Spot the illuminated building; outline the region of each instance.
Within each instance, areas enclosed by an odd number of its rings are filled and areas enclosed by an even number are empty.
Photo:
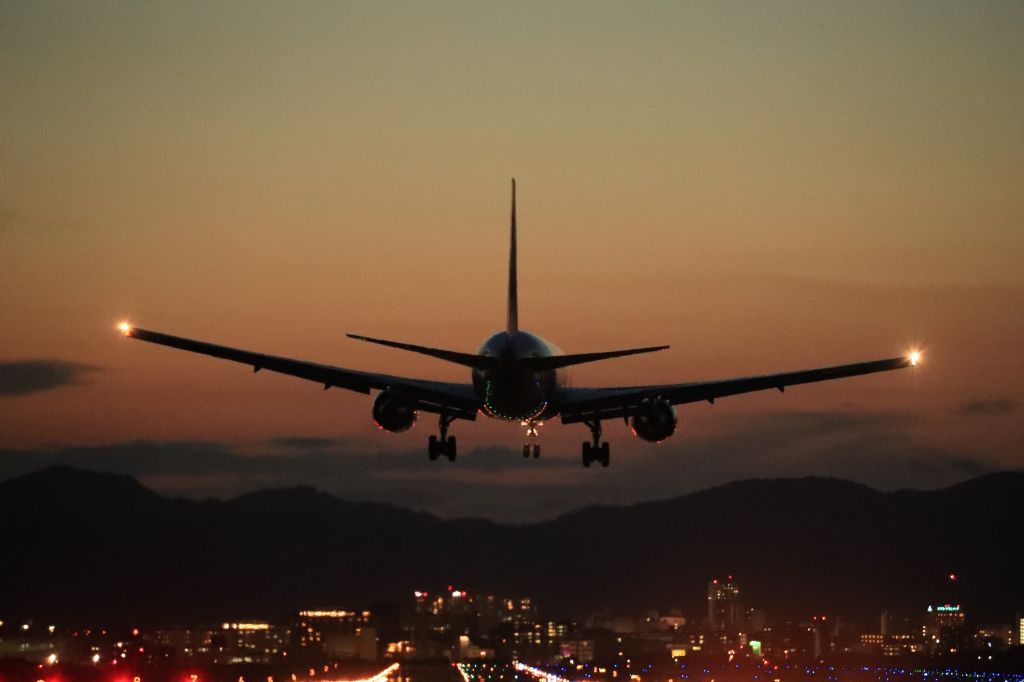
[[[745,643],[746,637],[744,630],[744,613],[740,600],[740,590],[738,584],[731,575],[724,580],[714,579],[708,583],[707,590],[708,615],[707,622],[708,628],[714,639],[717,639],[722,646],[728,647],[738,643]]]
[[[335,660],[355,658],[365,660],[375,660],[378,655],[377,630],[371,624],[371,611],[334,610],[305,610],[298,613],[292,624],[289,652],[291,658],[295,660],[309,660],[324,657]]]
[[[289,629],[285,626],[279,626],[264,622],[225,622],[219,626],[207,628],[190,628],[158,629],[144,635],[147,657],[151,661],[157,658],[208,664],[269,663],[281,660],[286,654]]]
[[[559,652],[561,656],[582,663],[588,663],[593,661],[595,657],[595,642],[591,639],[565,639],[559,646]]]
[[[931,651],[935,653],[955,653],[962,648],[966,641],[965,622],[965,614],[960,605],[948,604],[934,605],[928,605],[922,632],[926,643]]]
[[[827,652],[831,651],[832,646],[832,636],[831,625],[828,616],[812,616],[812,654],[815,659],[821,659]]]

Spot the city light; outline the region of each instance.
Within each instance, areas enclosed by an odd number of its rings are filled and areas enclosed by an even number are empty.
[[[545,671],[539,668],[533,667],[517,661],[513,665],[515,670],[526,673],[543,682],[572,682],[568,679]]]
[[[367,678],[353,679],[337,679],[333,680],[320,678],[317,682],[384,682],[388,676],[395,672],[399,669],[400,664],[396,662],[372,676]]]

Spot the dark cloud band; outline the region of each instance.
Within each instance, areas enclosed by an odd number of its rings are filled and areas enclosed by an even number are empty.
[[[701,437],[683,435],[669,446],[621,452],[610,470],[583,470],[576,457],[550,456],[524,463],[517,448],[496,447],[468,449],[455,464],[428,462],[423,451],[379,452],[370,445],[344,439],[286,436],[269,440],[272,450],[252,453],[222,442],[133,442],[42,450],[0,450],[0,479],[56,465],[132,475],[160,493],[195,498],[226,498],[261,489],[310,485],[352,502],[386,502],[447,517],[481,517],[518,523],[547,519],[595,504],[629,504],[672,497],[740,479],[815,476],[845,478],[882,490],[943,488],[998,467],[979,454],[949,451],[915,441],[908,432],[916,417],[909,413],[882,413],[824,412],[771,412],[737,417],[723,433]]]
[[[0,396],[22,396],[82,383],[84,375],[98,370],[95,366],[55,359],[31,359],[0,362]]]
[[[1015,402],[1005,399],[992,399],[988,400],[967,401],[960,404],[958,410],[959,414],[986,416],[998,416],[1010,414],[1015,411],[1017,406]]]

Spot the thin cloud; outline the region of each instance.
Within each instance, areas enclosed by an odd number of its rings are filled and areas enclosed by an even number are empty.
[[[0,362],[0,396],[22,396],[84,383],[84,376],[99,369],[86,364],[55,359],[31,359]]]
[[[1016,410],[1017,404],[1013,401],[1006,399],[991,399],[987,400],[964,401],[958,406],[957,413],[965,415],[980,416],[1000,416],[1012,413]]]
[[[271,445],[281,449],[292,450],[321,450],[337,446],[345,442],[340,439],[296,436],[283,436],[274,438],[269,441]]]
[[[161,494],[194,498],[229,498],[259,489],[310,486],[352,502],[385,502],[447,518],[474,517],[509,523],[531,523],[597,504],[622,505],[675,497],[740,479],[824,476],[852,480],[881,490],[941,488],[998,468],[974,453],[947,451],[915,440],[911,433],[917,417],[902,412],[799,412],[777,411],[739,417],[720,435],[696,439],[680,433],[675,441],[617,456],[610,469],[583,469],[575,458],[548,457],[524,462],[518,449],[499,447],[479,448],[460,453],[457,462],[427,462],[423,451],[380,452],[344,439],[308,439],[289,435],[270,440],[283,446],[278,451],[254,454],[229,444],[206,442],[132,442],[98,446],[0,452],[0,479],[58,464],[99,471],[132,475]]]

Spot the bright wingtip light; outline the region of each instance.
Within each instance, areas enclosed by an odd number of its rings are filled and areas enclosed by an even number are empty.
[[[132,331],[131,325],[127,322],[122,322],[117,325],[118,330],[125,336],[130,336]]]
[[[911,366],[918,366],[921,356],[921,352],[916,350],[909,353],[909,358]]]

